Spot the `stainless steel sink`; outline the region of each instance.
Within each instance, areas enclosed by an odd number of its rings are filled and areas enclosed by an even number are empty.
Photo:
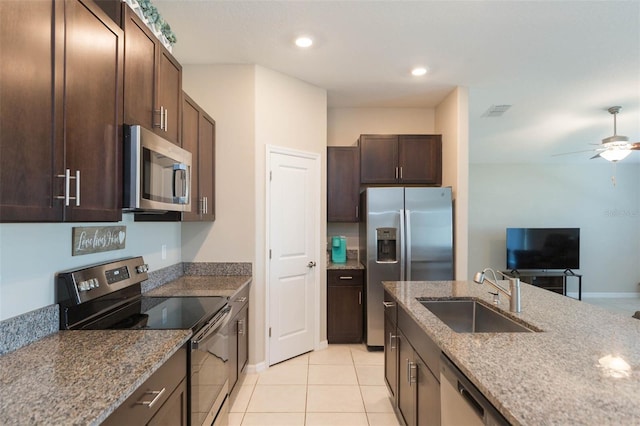
[[[432,300],[418,299],[420,303],[429,310],[448,326],[456,332],[461,333],[492,333],[515,332],[528,332],[539,331],[532,327],[528,327],[507,317],[496,310],[484,304],[472,299],[458,299]]]

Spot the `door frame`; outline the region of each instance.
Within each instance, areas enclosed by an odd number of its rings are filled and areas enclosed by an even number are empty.
[[[265,203],[264,207],[265,215],[265,245],[264,250],[265,260],[265,322],[264,326],[265,346],[265,367],[270,368],[270,342],[269,331],[271,315],[270,302],[271,291],[270,277],[271,267],[269,255],[271,244],[271,220],[270,211],[271,195],[270,174],[271,154],[290,155],[315,161],[315,181],[313,197],[318,201],[318,211],[314,223],[315,223],[313,232],[316,239],[316,247],[317,265],[314,269],[314,286],[313,341],[314,350],[320,349],[320,324],[321,320],[320,303],[320,270],[325,263],[320,257],[324,254],[321,250],[322,245],[320,216],[321,198],[321,154],[266,144],[265,149]]]

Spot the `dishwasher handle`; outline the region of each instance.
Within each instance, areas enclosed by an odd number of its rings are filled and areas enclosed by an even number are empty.
[[[469,404],[473,410],[477,413],[479,417],[484,418],[485,416],[484,410],[482,406],[464,386],[459,380],[457,386],[458,391],[461,395]]]

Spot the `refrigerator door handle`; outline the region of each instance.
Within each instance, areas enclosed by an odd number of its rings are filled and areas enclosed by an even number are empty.
[[[400,213],[400,234],[398,238],[400,246],[400,282],[405,280],[405,237],[405,210],[401,208]]]
[[[412,263],[411,242],[411,210],[405,210],[406,224],[406,231],[402,234],[405,239],[406,243],[406,260],[405,264],[406,272],[405,271],[406,278],[409,282],[411,279],[411,267]]]

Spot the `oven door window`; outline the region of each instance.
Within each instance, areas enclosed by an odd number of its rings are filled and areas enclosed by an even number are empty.
[[[191,350],[191,403],[192,425],[202,425],[211,412],[215,416],[219,407],[213,407],[221,392],[225,392],[227,388],[229,351],[228,346],[228,327],[224,326],[214,333],[199,341],[196,348]]]

